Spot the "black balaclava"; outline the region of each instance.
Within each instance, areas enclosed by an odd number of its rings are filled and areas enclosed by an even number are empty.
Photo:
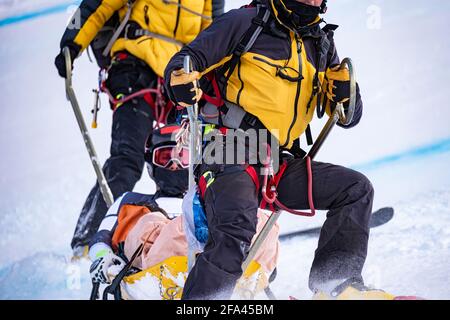
[[[187,168],[178,168],[178,170],[173,170],[156,166],[155,166],[152,161],[154,149],[161,146],[173,147],[177,144],[173,141],[173,136],[181,127],[177,124],[169,124],[162,128],[154,130],[152,134],[147,138],[144,156],[149,176],[155,182],[159,196],[178,197],[182,197],[187,192],[188,188],[189,172]]]
[[[161,196],[176,197],[181,197],[185,194],[188,189],[188,184],[189,178],[187,169],[181,169],[173,171],[172,170],[151,165],[148,165],[148,169],[150,177],[154,180],[159,192]]]
[[[321,7],[313,6],[298,2],[294,0],[285,0],[284,2],[287,9],[293,12],[291,18],[296,26],[304,27],[314,22],[318,16],[321,12]]]

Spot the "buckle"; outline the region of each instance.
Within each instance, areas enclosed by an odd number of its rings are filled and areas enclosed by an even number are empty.
[[[247,113],[244,118],[245,122],[252,127],[254,127],[255,126],[257,121],[258,121],[258,118],[253,115],[249,114],[250,113]]]
[[[245,45],[240,42],[235,49],[234,54],[238,56],[241,56],[244,51],[245,51],[246,45]]]
[[[131,24],[127,24],[125,27],[124,32],[124,38],[128,40],[129,39],[130,39],[128,35],[129,31],[129,29],[131,26]]]
[[[265,23],[263,19],[262,19],[257,16],[252,19],[252,24],[254,24],[259,27],[264,27]]]

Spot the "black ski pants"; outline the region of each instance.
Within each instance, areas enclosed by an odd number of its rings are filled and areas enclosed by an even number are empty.
[[[229,299],[237,281],[242,274],[241,266],[248,253],[252,239],[256,231],[258,205],[260,200],[254,183],[245,170],[226,174],[226,169],[223,174],[217,173],[215,180],[206,190],[204,202],[209,228],[209,239],[203,253],[199,255],[194,266],[187,279],[183,293],[183,299]],[[312,161],[313,179],[313,196],[316,209],[328,211],[326,220],[322,228],[317,248],[310,272],[309,286],[312,290],[329,281],[353,278],[361,278],[362,269],[366,258],[369,234],[369,223],[374,193],[371,183],[364,175],[348,168],[330,164]],[[291,159],[278,187],[279,200],[290,208],[301,209],[308,209],[306,160],[301,159]]]
[[[137,98],[118,107],[113,114],[110,155],[102,168],[115,200],[124,193],[132,190],[141,176],[145,162],[144,157],[145,142],[152,130],[154,116],[153,111],[143,98]],[[116,97],[121,94],[126,95],[142,89],[155,86],[157,78],[153,71],[141,61],[129,54],[124,60],[114,62],[109,72],[108,79],[106,84],[112,95]],[[98,229],[107,211],[107,207],[97,182],[88,195],[80,214],[73,237],[71,245],[73,249],[87,245]]]

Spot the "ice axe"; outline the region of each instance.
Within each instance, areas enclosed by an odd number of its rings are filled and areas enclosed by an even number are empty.
[[[66,81],[65,79],[66,97],[71,104],[87,150],[94,168],[103,198],[108,208],[113,204],[114,200],[112,193],[102,170],[91,138],[85,122],[77,99],[72,84],[72,64],[69,47],[64,47],[63,52],[65,56],[66,68]],[[97,297],[100,285],[97,283],[93,283],[90,299],[95,301]]]
[[[194,174],[194,167],[196,163],[198,163],[200,152],[201,140],[201,136],[200,132],[201,124],[198,118],[198,103],[196,103],[187,107],[189,126],[189,192],[193,192],[196,187],[195,179]],[[188,272],[192,269],[195,259],[195,253],[193,249],[188,244]],[[184,58],[183,66],[185,73],[189,74],[193,71],[190,56],[186,55]],[[194,83],[195,86],[198,86],[198,83]]]
[[[112,193],[102,170],[91,138],[85,122],[77,99],[72,84],[72,64],[69,47],[64,47],[63,52],[65,56],[66,68],[66,79],[65,81],[66,95],[71,104],[78,124],[87,150],[94,168],[103,198],[108,208],[113,204],[114,200]]]
[[[341,62],[340,69],[348,67],[350,76],[350,97],[348,110],[345,112],[344,107],[342,103],[338,103],[335,109],[323,128],[321,132],[306,157],[310,157],[313,160],[334,127],[338,121],[344,125],[350,124],[353,118],[356,104],[356,79],[354,67],[351,58],[346,58]],[[281,210],[279,210],[272,213],[268,220],[251,247],[248,255],[242,265],[243,272],[246,271],[250,263],[254,258],[281,214]]]
[[[195,188],[194,166],[197,162],[199,153],[200,153],[199,146],[200,145],[199,140],[200,136],[199,131],[201,125],[198,119],[198,103],[195,103],[187,108],[189,123],[190,132],[189,141],[190,147],[189,158],[189,189]],[[185,72],[188,74],[192,72],[192,65],[191,60],[189,55],[185,55],[184,60],[183,67]],[[196,83],[193,85],[198,86],[198,84]]]
[[[351,58],[346,58],[341,62],[340,69],[348,67],[350,76],[350,95],[349,106],[347,112],[345,112],[344,107],[342,103],[338,103],[335,109],[320,133],[316,141],[311,148],[307,156],[308,156],[312,159],[314,158],[322,146],[328,136],[338,121],[343,125],[349,125],[353,119],[356,103],[356,80],[354,68]]]

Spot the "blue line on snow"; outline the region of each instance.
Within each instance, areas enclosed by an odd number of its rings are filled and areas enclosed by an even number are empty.
[[[425,157],[434,154],[442,153],[450,151],[450,138],[446,138],[446,139],[427,145],[408,150],[400,153],[388,156],[382,158],[358,165],[352,166],[353,169],[364,170],[368,170],[377,168],[381,166],[395,162],[401,161],[407,159],[415,159]]]
[[[1,19],[0,20],[0,28],[9,25],[17,23],[28,20],[31,20],[36,18],[66,11],[69,6],[74,5],[78,5],[81,1],[72,1],[67,3],[58,5],[51,7],[46,8],[35,11],[25,13]]]

